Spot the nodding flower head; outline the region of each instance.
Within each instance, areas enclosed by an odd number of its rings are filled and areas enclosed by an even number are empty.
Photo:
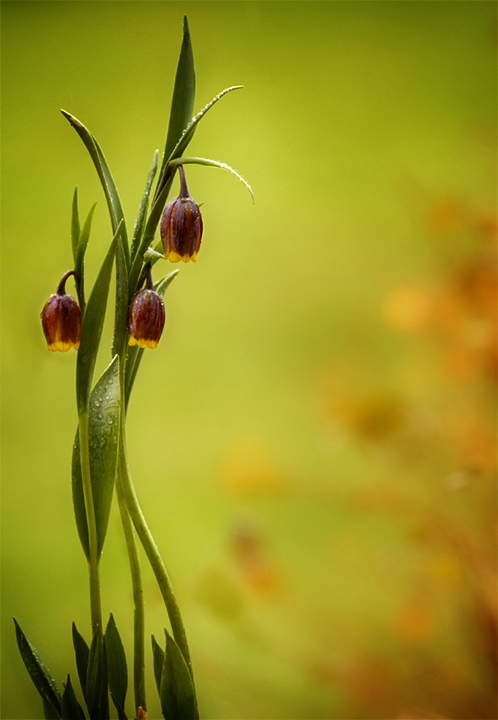
[[[153,286],[150,266],[147,266],[147,274],[146,287],[140,290],[134,295],[130,304],[128,318],[128,328],[130,336],[129,341],[130,346],[137,345],[141,348],[145,348],[156,349],[163,330],[165,322],[165,312],[163,300],[158,293],[154,291]]]
[[[81,310],[76,300],[65,292],[65,282],[71,274],[77,277],[75,272],[71,270],[64,274],[55,293],[50,296],[41,313],[42,325],[49,351],[67,352],[72,347],[77,351],[80,344],[81,320]]]
[[[200,247],[203,227],[202,218],[199,208],[193,199],[189,196],[183,166],[178,167],[181,183],[181,187],[179,196],[167,204],[162,216],[160,228],[160,233],[166,259],[172,262],[182,262],[196,261]]]

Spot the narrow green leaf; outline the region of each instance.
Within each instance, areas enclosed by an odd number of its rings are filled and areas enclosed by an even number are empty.
[[[241,175],[230,166],[224,163],[204,158],[194,157],[182,157],[172,160],[170,164],[174,166],[189,164],[196,164],[224,169],[235,175],[246,187],[250,193],[254,204],[255,201],[253,192],[250,185],[247,182]]]
[[[100,147],[95,138],[91,133],[80,121],[65,110],[60,111],[66,118],[79,135],[86,147],[93,161],[101,182],[107,202],[109,210],[113,232],[116,232],[118,226],[122,219],[124,223],[124,215],[117,188],[107,162]],[[127,249],[128,245],[126,226],[123,227],[123,241]]]
[[[145,350],[137,345],[129,348],[127,357],[125,385],[126,401],[128,403],[132,388]],[[162,297],[164,297],[165,292],[170,283],[175,279],[180,270],[176,269],[154,284],[155,291]]]
[[[108,687],[107,666],[104,640],[100,630],[94,633],[91,645],[90,650],[87,674],[86,694],[86,700],[89,713],[91,719],[105,720],[109,719]]]
[[[175,269],[160,280],[154,283],[154,288],[157,293],[162,297],[164,297],[165,292],[168,287],[171,283],[177,276],[180,270]]]
[[[80,340],[80,347],[78,352],[76,378],[78,415],[88,407],[90,391],[95,363],[103,326],[113,263],[118,239],[123,224],[120,223],[114,236],[95,283],[83,316]]]
[[[120,704],[112,692],[110,692],[111,698],[116,709],[118,716],[118,720],[128,720],[128,719],[123,707]]]
[[[14,618],[17,643],[25,666],[38,692],[42,698],[44,703],[44,707],[48,711],[56,713],[53,717],[61,717],[61,698],[60,693],[50,672],[44,664],[35,649],[27,639],[18,623]]]
[[[104,544],[112,502],[113,492],[117,468],[120,412],[119,357],[116,355],[91,392],[89,407],[89,427],[90,471],[97,532],[97,546],[99,555]],[[88,532],[83,485],[81,470],[79,432],[77,431],[73,448],[72,473],[73,502],[78,532],[85,554],[89,560],[89,549]]]
[[[147,179],[144,191],[139,208],[137,218],[135,223],[131,249],[131,259],[133,262],[143,232],[152,184],[157,171],[158,163],[158,152],[156,149]]]
[[[174,176],[175,169],[171,166],[167,166],[167,179],[159,194],[155,200],[145,225],[144,231],[131,268],[129,285],[131,294],[136,290],[138,281],[141,273],[144,254],[153,240],[155,232],[159,223],[161,216]]]
[[[234,90],[243,89],[243,85],[237,85],[226,88],[217,95],[199,111],[185,127],[183,132],[176,145],[172,150],[167,160],[168,163],[173,159],[179,157],[183,152],[191,140],[198,124],[208,111],[224,96]],[[167,163],[163,163],[164,167]]]
[[[79,278],[78,289],[81,311],[84,312],[86,303],[85,301],[84,282],[84,259],[90,235],[91,227],[95,210],[97,203],[94,203],[90,210],[82,228],[81,229],[78,238],[75,256],[75,264],[74,268]]]
[[[116,292],[115,313],[114,330],[112,346],[112,355],[117,354],[121,357],[125,349],[128,336],[129,289],[128,284],[128,269],[123,242],[120,237],[116,250]]]
[[[157,642],[153,634],[152,637],[153,663],[154,674],[158,695],[160,692],[161,678],[164,661],[165,652],[164,651]]]
[[[126,658],[124,648],[112,614],[112,612],[105,631],[105,637],[108,665],[109,690],[122,708],[124,708],[128,682],[128,674]]]
[[[78,239],[75,261],[75,270],[79,273],[84,258],[88,243],[94,214],[97,203],[94,203],[89,212],[81,230]]]
[[[44,698],[42,698],[43,709],[44,715],[45,720],[57,720],[61,717],[58,713],[48,701]]]
[[[86,701],[86,691],[87,675],[89,656],[90,650],[85,640],[78,631],[74,622],[72,623],[72,631],[73,645],[75,652],[77,670],[80,684]]]
[[[76,254],[78,241],[80,233],[80,227],[78,205],[78,191],[76,187],[73,196],[72,208],[71,229],[71,238],[73,258],[76,265]]]
[[[171,153],[191,119],[193,114],[195,91],[195,76],[193,52],[187,18],[185,15],[183,27],[183,40],[176,75],[167,137],[161,170],[161,176]]]
[[[160,694],[161,709],[165,720],[195,720],[197,712],[195,694],[190,673],[184,658],[174,639],[165,630],[166,638],[166,648],[161,677]]]
[[[68,674],[62,697],[62,720],[85,720],[85,715],[83,710],[78,701],[70,680],[70,675]]]
[[[165,201],[172,181],[171,162],[179,157],[187,147],[191,140],[198,124],[205,115],[223,96],[236,89],[240,89],[244,86],[232,86],[225,89],[211,100],[189,123],[185,128],[181,136],[176,145],[171,152],[166,162],[163,161],[163,166],[156,191],[153,211],[158,210],[160,214],[164,205],[160,203],[161,197]],[[163,193],[164,188],[169,181],[168,192]],[[153,227],[152,237],[153,237],[158,220]],[[147,240],[150,242],[151,238]]]
[[[134,289],[138,280],[142,264],[143,255],[153,240],[174,176],[175,169],[172,161],[179,158],[188,145],[199,122],[212,107],[226,94],[244,86],[230,86],[217,95],[194,117],[185,128],[179,140],[167,158],[163,162],[152,208],[146,223],[142,238],[134,257],[130,278],[130,290]],[[240,175],[224,164],[218,164],[214,161],[204,161],[204,164],[211,164],[228,169],[239,177],[249,189],[252,196],[252,191],[246,182],[242,179]]]

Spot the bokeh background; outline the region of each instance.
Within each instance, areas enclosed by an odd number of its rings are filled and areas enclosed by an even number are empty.
[[[119,187],[129,227],[133,222],[154,149],[163,150],[184,14],[189,17],[197,74],[196,111],[228,84],[246,87],[228,96],[202,121],[188,152],[230,163],[253,184],[256,205],[238,180],[218,169],[189,167],[189,191],[203,207],[205,234],[198,264],[185,266],[167,293],[167,326],[159,348],[145,358],[130,407],[128,436],[131,466],[140,500],[174,583],[191,643],[202,717],[211,719],[496,718],[496,496],[495,475],[496,307],[496,3],[487,2],[2,2],[3,146],[3,475],[2,718],[39,719],[42,706],[17,654],[11,617],[15,615],[60,684],[74,670],[70,622],[89,637],[87,572],[72,516],[70,461],[76,418],[74,398],[75,353],[48,354],[39,322],[40,309],[70,264],[70,200],[77,185],[82,216],[98,200],[87,266],[93,278],[111,235],[103,193],[82,143],[58,111],[62,107],[80,118],[100,141]],[[126,554],[117,510],[114,506],[102,566],[104,612],[113,611],[130,659],[132,610]],[[160,637],[166,620],[155,581],[144,560],[148,632]],[[98,367],[109,362],[110,323]],[[149,693],[150,717],[160,717],[152,684]]]

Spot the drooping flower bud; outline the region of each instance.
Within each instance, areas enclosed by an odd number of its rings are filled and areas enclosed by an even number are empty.
[[[51,294],[41,313],[42,325],[49,351],[55,351],[66,352],[72,347],[78,350],[80,343],[81,319],[81,310],[76,300],[65,292],[65,284],[69,276],[73,275],[77,277],[75,272],[71,270],[65,273],[62,278],[55,294]]]
[[[160,228],[160,233],[166,259],[174,263],[180,261],[187,262],[191,260],[195,263],[200,248],[203,226],[201,214],[198,206],[193,199],[189,196],[183,166],[178,167],[181,183],[181,187],[179,196],[167,204],[162,216]]]
[[[129,341],[130,346],[137,345],[141,348],[145,348],[156,349],[163,330],[165,322],[165,311],[163,301],[159,294],[154,291],[153,286],[150,266],[147,266],[146,272],[147,274],[146,287],[140,290],[134,295],[130,304],[128,318],[128,328],[130,336]]]

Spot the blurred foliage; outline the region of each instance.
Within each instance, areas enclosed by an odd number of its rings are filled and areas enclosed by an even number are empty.
[[[153,152],[164,145],[182,15],[187,12],[194,45],[199,109],[221,87],[241,82],[246,87],[215,108],[194,137],[192,150],[224,160],[248,178],[256,194],[255,207],[229,175],[210,168],[188,168],[189,191],[202,206],[205,231],[198,264],[182,269],[168,296],[165,334],[157,351],[146,358],[129,412],[130,461],[140,499],[172,577],[189,633],[202,718],[494,718],[496,706],[496,5],[488,2],[438,3],[2,2],[3,163],[3,548],[3,718],[38,718],[38,698],[17,655],[11,617],[14,613],[60,683],[73,660],[66,630],[74,619],[81,630],[89,625],[86,569],[71,510],[70,457],[75,426],[73,358],[48,354],[39,324],[40,307],[70,264],[70,208],[75,184],[84,209],[98,200],[87,264],[89,279],[111,237],[104,199],[85,152],[57,110],[67,108],[92,128],[101,143],[120,189],[128,223],[135,216]],[[102,568],[104,608],[112,608],[130,659],[132,614],[126,555],[117,512],[113,507]],[[144,571],[150,631],[160,638],[166,619],[153,577]]]

